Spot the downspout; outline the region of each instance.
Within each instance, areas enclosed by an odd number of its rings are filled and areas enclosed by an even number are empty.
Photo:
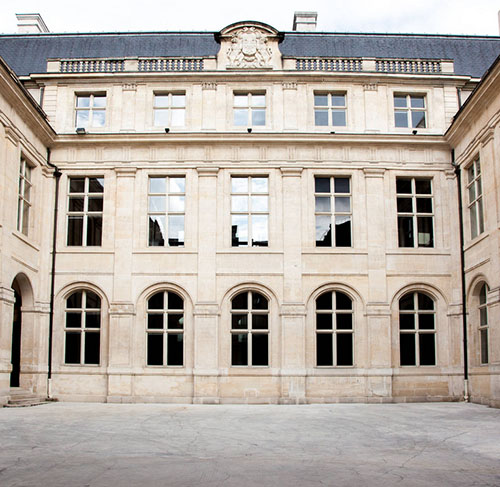
[[[452,163],[457,180],[459,211],[460,254],[461,272],[462,302],[463,341],[464,379],[464,401],[469,402],[470,398],[469,393],[468,381],[469,377],[468,362],[468,344],[467,321],[466,283],[465,266],[464,237],[463,212],[462,197],[461,174],[460,168],[456,163],[454,149],[451,152]]]
[[[53,224],[52,247],[51,276],[50,304],[49,313],[49,325],[48,348],[48,359],[47,394],[49,398],[51,398],[52,362],[53,331],[54,313],[55,280],[56,250],[57,224],[59,192],[59,181],[62,174],[56,166],[50,162],[51,152],[49,148],[47,148],[47,164],[53,168],[54,168],[55,185],[54,208]]]

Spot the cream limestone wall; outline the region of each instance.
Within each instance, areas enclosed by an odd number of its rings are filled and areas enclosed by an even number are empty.
[[[469,390],[472,401],[500,407],[500,283],[499,279],[500,261],[500,212],[499,185],[500,176],[498,163],[500,156],[500,83],[499,66],[497,62],[464,107],[449,131],[448,137],[455,152],[456,162],[462,172],[465,260],[467,296],[467,312],[469,345],[468,349],[470,370]],[[484,232],[471,240],[470,217],[468,206],[469,198],[467,190],[467,170],[478,157],[480,161],[484,215]],[[487,296],[488,332],[489,341],[488,345],[489,359],[487,364],[481,364],[480,356],[478,294],[480,289],[485,283],[489,289]]]
[[[0,206],[0,405],[8,400],[12,367],[11,363],[14,298],[13,285],[15,281],[22,297],[22,313],[20,367],[20,386],[43,395],[47,394],[47,340],[49,301],[49,272],[50,232],[52,217],[53,179],[46,162],[46,148],[54,135],[26,93],[2,62],[0,68],[0,192],[2,196]],[[32,187],[30,197],[31,206],[27,234],[17,230],[17,209],[19,174],[21,157],[25,159],[32,169],[31,175]]]

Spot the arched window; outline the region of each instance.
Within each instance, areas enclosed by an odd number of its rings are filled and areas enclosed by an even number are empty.
[[[488,286],[485,284],[483,284],[480,290],[479,295],[479,328],[480,350],[480,364],[486,364],[489,362],[488,347],[488,321],[487,298]]]
[[[400,366],[432,366],[436,365],[436,346],[435,307],[433,299],[424,293],[416,292],[412,292],[404,295],[399,301],[400,356]]]
[[[351,300],[345,293],[338,291],[328,291],[320,295],[316,300],[316,359],[317,366],[353,366],[353,305]]]
[[[269,366],[269,325],[268,321],[269,313],[268,301],[262,294],[252,291],[245,291],[237,295],[232,299],[231,306],[231,366]]]
[[[147,306],[147,366],[183,366],[184,303],[182,297],[175,293],[170,291],[162,291],[155,294],[148,299]]]
[[[100,365],[100,342],[101,320],[101,299],[97,294],[89,290],[79,290],[74,292],[66,299],[65,318],[65,364],[96,365]]]

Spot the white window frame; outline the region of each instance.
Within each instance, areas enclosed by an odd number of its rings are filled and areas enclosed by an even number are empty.
[[[232,125],[235,127],[248,127],[246,128],[265,127],[267,124],[267,120],[268,116],[267,111],[267,103],[268,105],[267,93],[265,90],[245,91],[234,90],[232,97],[233,101],[232,120]],[[247,124],[236,124],[235,115],[236,117],[236,110],[247,110]],[[262,110],[264,114],[264,124],[253,124],[253,114]],[[236,97],[246,97],[247,99],[246,105],[238,106],[236,103]],[[258,105],[254,104],[253,97],[255,96],[264,97],[264,105]]]
[[[347,109],[347,93],[344,91],[329,91],[315,90],[313,94],[314,110],[314,123],[315,127],[339,128],[346,127],[348,114]],[[328,117],[328,122],[326,125],[316,124],[316,112],[326,112]],[[333,113],[344,113],[344,124],[337,124],[333,123],[334,120]],[[320,105],[316,105],[316,96],[327,96],[327,105],[324,106]],[[332,97],[338,97],[343,95],[344,101],[344,105],[336,105],[332,104]]]
[[[17,224],[17,230],[27,236],[29,235],[30,216],[32,204],[31,200],[33,184],[32,181],[33,166],[23,157],[21,157],[20,162],[19,176],[18,193]]]
[[[153,97],[153,126],[158,127],[163,127],[167,128],[174,127],[186,127],[186,91],[172,91],[170,92],[154,92]],[[156,123],[156,115],[162,112],[167,113],[167,123]],[[174,113],[183,113],[182,123],[175,123],[175,118]],[[167,101],[166,106],[158,106],[157,103],[160,97],[166,97]],[[175,98],[183,96],[183,105],[174,105]]]
[[[107,119],[106,115],[107,101],[107,92],[97,92],[95,93],[75,93],[75,127],[89,129],[102,128],[106,126]],[[94,113],[100,113],[104,113],[104,123],[101,125],[94,125]],[[78,122],[78,117],[79,113],[83,113],[88,111],[88,122],[84,124]],[[79,100],[84,98],[89,98],[89,107],[79,106]],[[95,106],[95,98],[104,98],[104,107]]]
[[[412,128],[417,130],[428,128],[428,114],[427,93],[407,93],[395,92],[393,95],[393,122],[396,129]],[[412,113],[424,113],[424,126],[413,125],[413,120]],[[398,126],[396,122],[396,113],[406,113],[406,126]],[[423,107],[412,107],[412,98],[417,99],[423,98]],[[406,98],[406,107],[398,107],[397,108],[395,98]]]
[[[479,290],[478,301],[478,323],[479,345],[479,360],[481,365],[487,365],[489,362],[489,337],[488,314],[488,301],[487,296],[489,289],[486,283],[483,283]],[[482,295],[484,289],[484,302],[482,302]],[[485,344],[482,339],[484,335],[485,339]],[[484,344],[486,348],[482,348]]]
[[[484,223],[484,211],[482,185],[482,175],[480,162],[480,158],[478,156],[467,168],[467,180],[466,187],[468,195],[468,204],[471,235],[471,239],[473,239],[485,232]]]

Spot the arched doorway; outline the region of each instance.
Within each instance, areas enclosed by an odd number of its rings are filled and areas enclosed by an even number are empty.
[[[21,313],[22,301],[21,292],[16,279],[12,286],[14,293],[15,300],[13,314],[12,338],[11,353],[11,359],[12,369],[10,379],[10,387],[19,387],[20,383],[21,344],[22,311]]]

